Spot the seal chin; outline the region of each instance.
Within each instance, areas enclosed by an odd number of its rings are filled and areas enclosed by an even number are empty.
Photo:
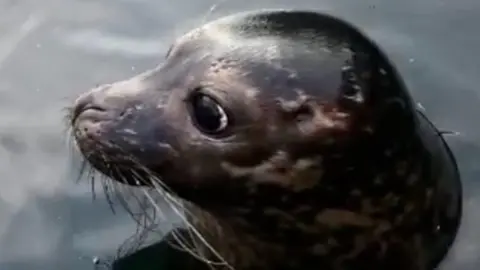
[[[165,121],[162,121],[162,108],[155,104],[125,102],[127,98],[116,95],[114,99],[108,92],[119,85],[108,85],[94,89],[79,97],[75,102],[72,110],[71,121],[74,139],[79,150],[91,165],[106,176],[119,182],[131,185],[153,185],[152,180],[165,172],[167,168],[172,168],[172,159],[177,153],[168,141],[166,132]],[[151,114],[159,116],[152,119]],[[118,89],[113,90],[118,93]]]

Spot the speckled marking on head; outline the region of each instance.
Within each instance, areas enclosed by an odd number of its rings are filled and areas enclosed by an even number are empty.
[[[364,214],[355,213],[351,211],[343,210],[329,209],[325,209],[316,215],[315,219],[317,223],[330,227],[344,227],[345,225],[349,225],[361,227],[370,227],[374,225],[374,222],[372,218]]]
[[[312,188],[320,183],[321,181],[323,170],[321,161],[323,157],[319,156],[305,158],[301,158],[296,160],[292,160],[287,152],[280,150],[267,160],[253,167],[242,167],[226,162],[221,163],[222,168],[226,170],[231,177],[236,178],[244,178],[246,177],[252,180],[249,184],[252,192],[256,192],[255,184],[274,183],[279,186],[283,186],[296,192]]]
[[[202,234],[239,270],[283,267],[288,264],[291,269],[309,267],[307,263],[310,259],[320,268],[329,270],[347,268],[365,259],[375,258],[374,264],[382,261],[388,252],[400,250],[397,262],[422,256],[426,249],[412,244],[414,239],[403,232],[418,231],[419,242],[429,237],[430,230],[422,222],[432,216],[439,198],[427,161],[432,158],[423,138],[427,131],[417,128],[416,116],[409,96],[388,60],[361,34],[334,18],[307,12],[277,12],[235,16],[209,23],[180,37],[167,55],[164,65],[131,79],[97,88],[89,93],[105,110],[99,117],[112,117],[102,126],[94,126],[85,119],[78,127],[88,128],[84,133],[106,141],[101,147],[111,150],[114,144],[124,146],[170,188],[186,201],[189,212],[196,212],[191,222],[197,225]],[[211,98],[228,114],[229,132],[214,135],[203,132],[195,121],[196,113],[192,106],[192,94],[200,94]],[[83,152],[97,154],[94,164],[108,174],[115,165],[110,156],[104,157],[103,149],[80,135]],[[122,164],[123,173],[128,176],[128,167]],[[430,231],[438,231],[436,225]]]

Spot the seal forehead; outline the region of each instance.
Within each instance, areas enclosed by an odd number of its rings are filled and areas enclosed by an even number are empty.
[[[198,67],[190,69],[197,74],[196,79],[197,83],[215,85],[218,91],[231,92],[236,89],[251,98],[261,92],[271,97],[289,100],[297,98],[299,93],[329,100],[336,98],[342,83],[342,71],[344,67],[349,65],[348,61],[352,58],[352,51],[347,47],[330,48],[319,46],[320,50],[314,48],[311,43],[275,35],[245,38],[240,36],[235,32],[215,26],[210,26],[195,31],[189,34],[178,43],[172,53],[172,57],[183,55],[182,59],[189,58],[189,64]],[[195,36],[194,40],[188,36]],[[199,39],[201,42],[192,42]]]
[[[330,100],[337,98],[344,82],[344,70],[355,65],[360,58],[347,37],[336,34],[328,29],[329,24],[325,23],[315,28],[300,25],[294,29],[287,29],[263,18],[234,16],[215,21],[193,30],[178,39],[171,54],[182,55],[205,65],[204,74],[210,80],[219,80],[215,76],[233,75],[227,79],[232,83],[242,80],[247,84],[266,94],[288,100],[297,99],[299,91],[305,95]],[[253,96],[254,91],[245,91],[248,95]]]
[[[216,50],[223,48],[227,50],[234,50],[247,47],[251,52],[252,48],[263,48],[262,55],[267,49],[269,52],[276,51],[276,45],[281,42],[290,41],[291,52],[306,51],[313,52],[324,51],[329,52],[342,50],[349,47],[352,43],[348,40],[348,36],[345,29],[332,29],[331,25],[333,18],[314,22],[307,22],[303,24],[292,23],[278,16],[263,16],[266,14],[250,14],[246,13],[225,17],[208,23],[192,30],[177,39],[174,47],[180,48],[186,46],[195,46],[199,48],[207,44],[214,45]],[[283,54],[287,53],[284,48]]]

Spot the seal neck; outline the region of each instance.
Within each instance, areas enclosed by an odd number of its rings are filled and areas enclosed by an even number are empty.
[[[230,212],[220,212],[208,211],[190,203],[186,205],[191,215],[191,222],[208,244],[201,244],[200,236],[195,242],[197,249],[202,255],[216,261],[226,261],[237,270],[250,269],[283,269],[287,270],[308,269],[312,265],[326,269],[336,269],[335,265],[365,265],[365,270],[374,255],[383,254],[381,259],[374,259],[385,269],[421,269],[417,264],[422,263],[420,252],[413,254],[422,248],[415,248],[415,240],[410,236],[422,230],[422,221],[417,218],[424,215],[418,212],[429,206],[428,194],[421,192],[429,182],[421,180],[430,166],[421,162],[424,152],[413,140],[409,147],[395,153],[394,159],[382,162],[378,160],[365,161],[356,171],[346,171],[343,164],[341,168],[330,168],[334,175],[326,176],[317,188],[297,194],[292,193],[290,198],[284,194],[260,192],[262,198],[249,198],[263,204],[245,208],[232,208]],[[281,261],[282,265],[276,265],[278,258],[288,258]],[[409,237],[393,239],[395,235],[404,235]],[[336,186],[336,190],[329,190],[328,186]],[[410,202],[402,198],[411,198]],[[410,205],[414,201],[419,205]]]

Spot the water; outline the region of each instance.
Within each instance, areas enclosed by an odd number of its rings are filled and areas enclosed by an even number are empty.
[[[116,249],[134,230],[133,222],[123,213],[112,214],[107,203],[101,199],[92,202],[88,183],[74,184],[75,174],[71,168],[64,133],[62,108],[68,104],[74,96],[97,84],[122,79],[157,65],[174,37],[201,21],[209,8],[217,1],[107,0],[0,0],[0,270],[20,270],[93,269],[92,258],[113,255]],[[477,269],[480,262],[480,217],[476,211],[480,206],[480,186],[477,179],[480,174],[480,130],[477,119],[480,114],[480,92],[478,88],[480,35],[477,25],[480,21],[480,3],[476,0],[412,0],[396,1],[364,0],[326,0],[295,1],[296,7],[320,9],[345,18],[363,29],[384,48],[399,68],[414,96],[425,108],[428,116],[442,129],[460,132],[448,140],[458,159],[465,187],[465,215],[457,242],[442,269]],[[289,6],[292,1],[284,0],[273,3],[265,1],[239,1],[235,4],[224,4],[210,18],[245,8]]]

